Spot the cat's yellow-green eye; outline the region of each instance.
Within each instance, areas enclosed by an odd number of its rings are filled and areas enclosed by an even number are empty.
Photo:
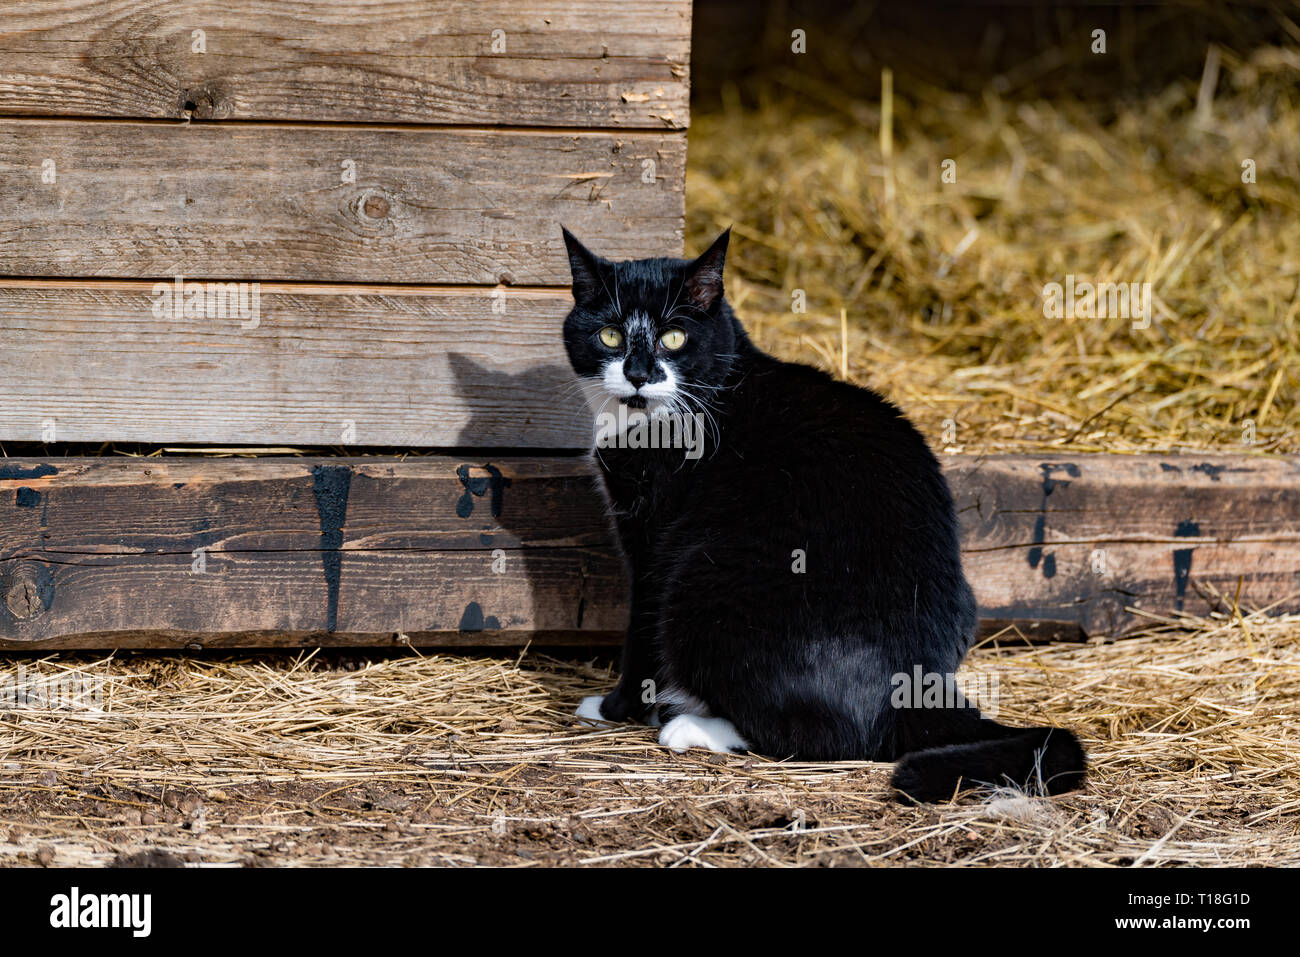
[[[679,329],[673,329],[664,333],[660,338],[660,343],[667,349],[671,351],[675,351],[683,347],[687,338],[685,332]]]
[[[597,333],[602,344],[609,348],[616,348],[622,345],[623,339],[623,335],[621,331],[612,326],[605,326]]]

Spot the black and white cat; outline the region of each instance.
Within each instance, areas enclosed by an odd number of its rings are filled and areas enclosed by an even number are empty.
[[[576,304],[563,323],[568,357],[606,420],[623,404],[623,430],[595,450],[631,577],[631,617],[623,651],[621,680],[609,695],[585,699],[577,713],[581,718],[661,723],[659,743],[676,750],[751,751],[778,759],[898,761],[892,784],[914,800],[945,800],[962,787],[1010,785],[1055,794],[1079,787],[1085,775],[1085,754],[1067,729],[1007,727],[985,718],[959,694],[938,701],[898,691],[917,676],[942,676],[949,684],[975,636],[977,607],[961,566],[951,493],[925,440],[894,406],[872,391],[838,381],[810,367],[777,360],[754,347],[723,296],[723,271],[729,231],[694,261],[663,258],[615,263],[596,256],[565,230]],[[653,422],[688,416],[703,424],[704,454],[625,441],[629,409]]]

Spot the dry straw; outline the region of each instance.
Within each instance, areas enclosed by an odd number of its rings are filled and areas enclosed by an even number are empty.
[[[800,74],[789,74],[752,110],[725,98],[722,110],[693,118],[687,183],[689,245],[698,251],[722,226],[733,224],[730,296],[763,347],[878,388],[894,398],[937,440],[947,419],[956,424],[956,445],[967,451],[1061,448],[1105,452],[1214,449],[1248,452],[1298,449],[1300,373],[1300,49],[1263,48],[1243,60],[1218,50],[1219,95],[1210,98],[1195,76],[1171,83],[1160,95],[1111,105],[1117,114],[1102,120],[1095,106],[1065,98],[1007,103],[990,91],[978,98],[927,87],[913,79],[885,82],[885,104],[857,102]],[[1149,328],[1135,329],[1131,317],[1057,319],[1044,316],[1043,290],[1071,275],[1081,282],[1150,283],[1155,305]],[[807,312],[791,311],[797,289],[806,293]],[[841,347],[840,310],[848,314],[847,349]]]
[[[0,862],[105,863],[160,849],[178,859],[210,863],[641,864],[688,866],[933,863],[1069,865],[1300,864],[1300,620],[1248,616],[1156,624],[1153,634],[1114,642],[1029,648],[991,639],[974,652],[967,668],[1000,693],[1000,719],[1012,723],[1051,721],[1077,729],[1091,753],[1094,768],[1086,791],[1049,801],[1006,792],[939,807],[905,807],[892,801],[883,764],[786,764],[760,758],[666,753],[644,727],[583,728],[570,715],[579,698],[612,685],[611,669],[526,654],[512,659],[430,654],[369,660],[314,655],[209,659],[142,656],[95,659],[69,656],[22,662],[26,684],[73,673],[101,679],[102,711],[14,708],[0,713]],[[0,672],[0,682],[13,682],[20,663],[10,659]]]

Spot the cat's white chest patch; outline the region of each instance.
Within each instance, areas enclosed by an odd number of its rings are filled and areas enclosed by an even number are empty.
[[[697,747],[720,753],[742,752],[748,750],[748,744],[739,734],[731,722],[722,718],[683,714],[675,717],[662,727],[659,737],[660,744],[674,751],[680,752]]]

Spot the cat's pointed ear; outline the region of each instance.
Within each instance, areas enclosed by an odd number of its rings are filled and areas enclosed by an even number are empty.
[[[706,312],[710,312],[723,294],[723,274],[730,233],[729,226],[702,255],[698,257],[688,266],[685,284],[686,297],[691,304]]]
[[[599,258],[589,250],[574,236],[565,227],[561,226],[563,236],[566,246],[572,274],[572,290],[575,302],[580,304],[592,302],[602,286],[599,274]]]

